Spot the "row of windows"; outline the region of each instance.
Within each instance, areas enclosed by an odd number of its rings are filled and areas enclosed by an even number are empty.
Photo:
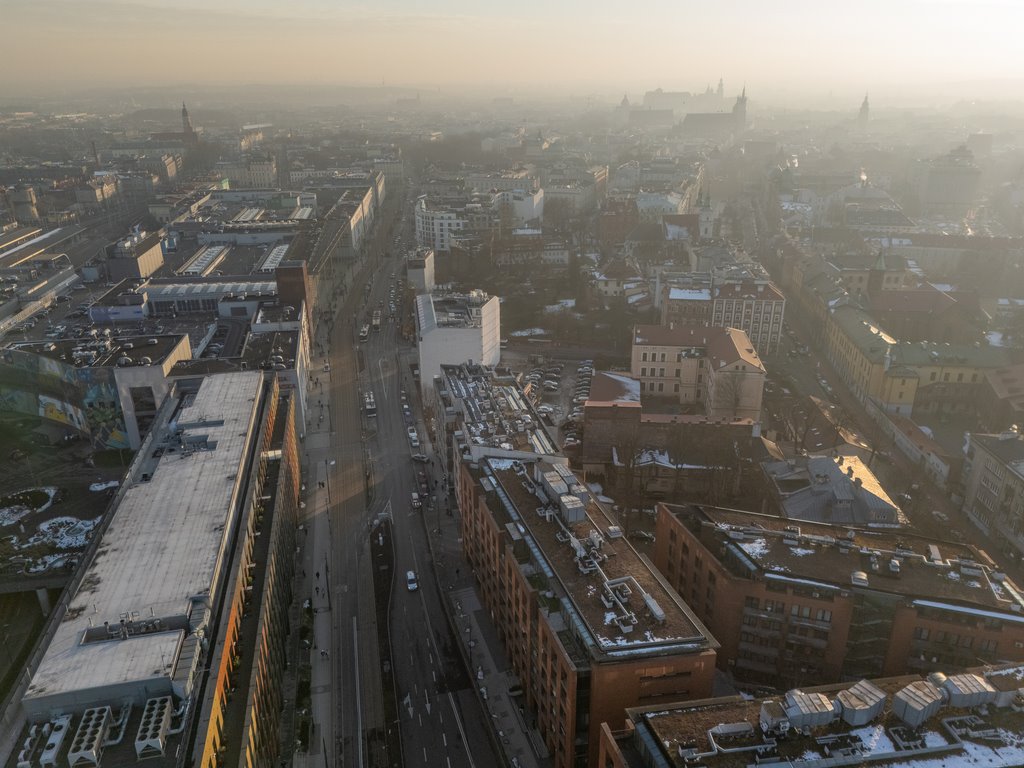
[[[925,627],[915,627],[913,638],[918,641],[937,643],[959,648],[971,649],[974,645],[975,638],[972,636],[938,630],[933,631]],[[998,646],[998,641],[981,637],[978,641],[976,651],[994,654]]]
[[[641,377],[648,377],[648,370],[650,376],[665,377],[666,375],[666,368],[653,368],[641,367]],[[682,371],[681,369],[675,369],[674,378],[680,378]],[[703,374],[697,374],[697,384],[702,383],[703,379]]]
[[[666,353],[662,352],[659,360],[659,353],[651,352],[641,352],[641,362],[668,362]],[[674,362],[682,362],[684,358],[689,357],[682,352],[678,352],[675,356]],[[704,360],[703,358],[698,361],[698,366],[704,368]]]

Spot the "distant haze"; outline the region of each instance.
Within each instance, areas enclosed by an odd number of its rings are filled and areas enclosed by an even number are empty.
[[[921,86],[933,100],[969,99],[975,86],[983,98],[1021,99],[1024,67],[1018,39],[1024,18],[1024,0],[783,0],[704,0],[695,3],[676,0],[520,0],[511,3],[482,0],[366,0],[175,0],[0,0],[5,46],[0,96],[98,86],[222,85],[234,83],[391,85],[449,89],[489,87],[496,94],[523,89],[538,92],[640,93],[649,88],[700,90],[724,77],[728,96],[746,84],[751,95],[857,98]]]

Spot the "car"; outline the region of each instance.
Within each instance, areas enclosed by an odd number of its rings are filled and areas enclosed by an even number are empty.
[[[539,414],[551,414],[554,410],[552,406],[546,405],[541,405],[536,409]]]
[[[418,590],[418,580],[415,571],[409,570],[406,574],[406,580],[407,590],[411,592]]]
[[[940,510],[932,510],[931,514],[938,520],[942,522],[948,522],[950,517]]]
[[[430,461],[429,457],[421,453],[416,453],[418,454],[413,454],[411,458],[414,462],[426,464]]]

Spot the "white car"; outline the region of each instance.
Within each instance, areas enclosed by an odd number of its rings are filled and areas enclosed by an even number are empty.
[[[408,570],[406,576],[406,582],[408,591],[412,592],[418,590],[418,582],[416,573],[412,570]]]

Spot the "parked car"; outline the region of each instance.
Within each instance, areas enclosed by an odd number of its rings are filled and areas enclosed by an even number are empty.
[[[430,459],[426,455],[421,453],[417,453],[412,455],[412,461],[419,463],[429,463]]]

